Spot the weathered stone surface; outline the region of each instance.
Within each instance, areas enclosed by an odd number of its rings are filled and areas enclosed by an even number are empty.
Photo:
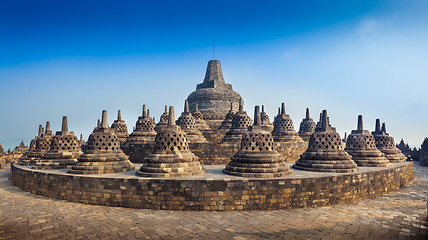
[[[353,130],[349,136],[346,142],[346,146],[345,151],[349,153],[352,157],[352,159],[356,162],[358,166],[377,167],[383,167],[392,166],[392,165],[382,152],[376,148],[374,136],[368,131],[363,129],[363,124],[362,115],[359,115],[358,118],[357,130]]]
[[[254,125],[250,127],[248,131],[243,134],[241,142],[241,149],[230,159],[232,160],[225,168],[223,172],[227,174],[245,177],[256,178],[270,178],[287,176],[293,173],[285,162],[283,157],[274,149],[273,138],[270,132],[263,129],[261,123],[261,118],[259,106],[255,107]]]
[[[323,110],[322,117],[321,127],[316,129],[314,133],[311,135],[308,148],[301,156],[299,160],[293,165],[294,168],[309,171],[332,172],[343,173],[356,172],[359,170],[356,163],[353,161],[351,156],[346,153],[343,149],[341,138],[334,128],[330,126],[326,110]]]
[[[394,138],[387,133],[385,123],[382,124],[382,130],[380,127],[380,120],[376,119],[375,131],[371,133],[374,136],[375,140],[376,147],[382,152],[384,153],[386,158],[392,163],[401,162],[405,162],[407,158],[396,146],[395,143]]]
[[[35,163],[33,168],[38,169],[54,169],[69,168],[76,163],[79,156],[83,154],[81,150],[80,144],[77,138],[72,131],[68,131],[68,125],[66,116],[64,116],[62,122],[62,127],[61,131],[56,132],[56,135],[51,138],[49,150],[43,155],[41,160]]]
[[[309,108],[306,108],[306,116],[302,121],[300,124],[299,131],[300,132],[298,132],[300,136],[304,141],[309,142],[310,135],[315,132],[316,124],[310,116],[309,112]]]
[[[355,173],[310,173],[303,171],[295,170],[293,175],[281,178],[272,178],[268,179],[256,178],[251,179],[226,175],[221,172],[222,166],[209,166],[209,171],[203,175],[182,178],[170,179],[141,178],[128,173],[118,173],[107,176],[89,176],[68,174],[58,170],[43,171],[31,169],[25,166],[17,165],[12,165],[12,181],[14,185],[26,191],[53,198],[90,204],[136,208],[175,210],[190,210],[197,211],[264,210],[302,208],[332,205],[350,203],[396,190],[409,183],[413,178],[413,165],[410,161],[406,163],[394,163],[393,167],[381,168],[375,168],[361,167],[361,172]]]
[[[264,130],[269,132],[273,132],[272,131],[274,127],[272,123],[270,122],[269,117],[265,111],[264,109],[264,105],[262,105],[262,108],[260,116],[261,118],[261,125]]]
[[[218,128],[228,112],[230,103],[232,103],[236,109],[238,107],[241,97],[237,92],[233,91],[232,86],[226,83],[223,77],[220,62],[217,60],[212,60],[208,62],[206,74],[203,83],[197,85],[196,90],[189,95],[187,99],[189,102],[190,111],[194,111],[197,104],[205,120],[210,127],[214,129]]]
[[[128,160],[128,156],[124,154],[120,148],[120,142],[114,130],[108,127],[106,110],[103,110],[102,115],[102,120],[100,126],[95,128],[88,139],[88,147],[78,159],[78,162],[69,171],[69,173],[78,174],[102,174],[129,171],[135,169],[132,163]]]
[[[180,127],[175,124],[174,117],[174,108],[170,105],[169,113],[168,126],[164,128],[159,132],[157,133],[155,141],[155,146],[151,154],[144,159],[144,163],[137,173],[138,176],[147,177],[166,178],[173,177],[180,177],[198,175],[204,173],[204,171],[198,160],[198,157],[193,154],[189,149],[186,134]]]
[[[121,143],[125,142],[129,135],[127,126],[124,120],[122,120],[121,116],[121,112],[122,111],[118,110],[118,115],[116,120],[112,123],[111,128],[115,131],[117,136],[118,136],[119,140]]]
[[[155,122],[150,116],[149,110],[146,111],[146,105],[143,105],[142,117],[141,115],[136,122],[136,126],[134,130],[126,141],[121,147],[125,154],[129,156],[129,161],[136,163],[142,163],[145,157],[147,157],[153,149],[154,146],[156,133],[155,128]]]
[[[219,129],[223,129],[227,131],[232,127],[233,116],[234,117],[236,113],[237,112],[233,110],[233,103],[230,104],[230,109],[227,113],[219,128]]]
[[[167,126],[168,124],[168,116],[169,118],[168,112],[167,105],[165,105],[165,109],[164,113],[160,116],[160,119],[158,123],[154,129],[157,132],[159,132],[162,128]]]

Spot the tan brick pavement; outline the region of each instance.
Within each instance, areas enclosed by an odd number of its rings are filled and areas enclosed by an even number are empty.
[[[421,167],[415,162],[415,179],[412,184],[394,192],[372,199],[363,200],[352,204],[303,209],[266,211],[224,212],[206,212],[160,211],[99,206],[68,202],[39,196],[25,192],[11,185],[10,176],[10,168],[0,169],[0,239],[237,239],[380,239],[428,239],[428,225],[426,219],[428,192],[428,167]]]

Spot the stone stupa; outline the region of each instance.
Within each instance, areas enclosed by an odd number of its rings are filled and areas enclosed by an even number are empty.
[[[28,164],[33,165],[38,161],[40,161],[42,156],[50,149],[50,143],[52,136],[52,132],[50,129],[50,122],[46,122],[46,127],[43,134],[43,128],[39,126],[39,134],[41,129],[42,133],[36,140],[35,143],[35,148],[33,151],[29,152],[26,154],[26,158],[22,161],[19,162],[22,164]]]
[[[137,175],[143,177],[165,178],[174,177],[181,177],[197,175],[204,173],[204,171],[196,156],[189,150],[186,134],[179,126],[177,126],[174,120],[174,109],[171,105],[169,108],[169,114],[168,125],[161,131],[157,133],[155,146],[152,152],[145,160],[139,171],[137,171]]]
[[[192,115],[195,119],[196,123],[196,128],[201,131],[211,130],[210,129],[210,128],[206,123],[203,118],[203,116],[201,112],[199,111],[198,104],[196,104],[195,109],[192,113]]]
[[[156,125],[154,129],[157,133],[158,132],[168,125],[168,119],[169,115],[168,113],[168,109],[167,105],[165,105],[165,109],[164,113],[161,116],[159,121]]]
[[[35,163],[35,167],[34,165],[33,168],[38,169],[54,169],[69,168],[76,163],[79,156],[83,154],[81,150],[80,143],[76,136],[74,135],[73,131],[68,131],[67,117],[63,115],[62,123],[62,127],[61,131],[57,131],[55,135],[51,139],[50,149],[43,155],[41,160]]]
[[[43,129],[42,125],[39,125],[38,131],[38,135],[33,139],[31,140],[28,148],[18,160],[18,163],[22,165],[27,165],[30,163],[30,159],[29,159],[28,155],[31,155],[32,153],[36,148],[36,142],[38,138],[42,136],[44,130]]]
[[[310,116],[309,112],[309,108],[306,108],[306,116],[302,121],[300,124],[299,131],[300,132],[298,132],[300,136],[304,141],[309,142],[310,135],[315,131],[316,125],[316,124]]]
[[[219,60],[212,60],[208,62],[205,77],[203,83],[197,85],[196,90],[189,95],[187,99],[189,102],[190,111],[194,111],[197,103],[201,113],[203,114],[204,119],[211,129],[216,129],[218,128],[228,112],[230,103],[232,103],[235,108],[238,108],[241,97],[237,92],[233,91],[231,84],[226,83],[223,77],[221,66]]]
[[[118,137],[113,129],[109,128],[107,120],[107,110],[102,110],[102,119],[99,127],[95,128],[89,137],[87,142],[88,146],[83,155],[78,158],[78,162],[73,166],[69,173],[76,174],[103,174],[121,172],[129,171],[135,169],[132,163],[128,160],[128,156],[124,154],[120,148],[120,143]]]
[[[384,153],[386,158],[392,163],[402,163],[406,161],[407,157],[396,147],[395,142],[393,137],[389,135],[386,131],[386,126],[384,122],[382,125],[382,130],[380,127],[380,120],[376,119],[375,131],[371,133],[374,137],[376,146],[380,151]]]
[[[300,155],[306,150],[307,144],[299,135],[294,129],[293,122],[289,115],[285,113],[285,104],[282,102],[281,107],[279,114],[275,118],[274,123],[274,128],[272,132],[273,137],[276,150],[282,155],[284,156],[287,162],[294,162],[298,160]]]
[[[119,137],[119,141],[122,143],[124,143],[129,136],[128,129],[126,124],[124,120],[122,120],[121,116],[121,112],[119,109],[118,112],[117,120],[116,120],[112,123],[111,128],[115,131],[117,136]]]
[[[234,117],[236,113],[237,112],[233,110],[233,105],[231,102],[230,106],[230,110],[227,113],[219,128],[219,129],[224,130],[228,130],[230,129],[232,125],[233,117]]]
[[[239,110],[235,115],[233,118],[231,128],[226,133],[226,134],[221,141],[224,142],[230,142],[237,143],[239,144],[242,138],[242,136],[248,129],[248,127],[252,125],[252,120],[243,109],[243,103],[242,98],[239,105]]]
[[[176,122],[177,125],[180,126],[181,130],[185,132],[186,134],[187,141],[190,143],[202,143],[207,142],[207,141],[201,132],[197,129],[196,125],[196,121],[192,114],[189,110],[188,100],[185,100],[184,113],[183,111],[181,115]]]
[[[352,159],[356,162],[358,166],[373,167],[388,167],[392,166],[392,165],[382,152],[376,148],[375,140],[372,134],[368,131],[363,129],[363,122],[362,115],[359,115],[358,118],[357,130],[352,130],[351,134],[347,138],[345,151],[349,153],[352,157]]]
[[[262,109],[260,114],[261,120],[261,125],[263,129],[269,132],[273,132],[272,131],[274,127],[272,123],[270,122],[269,117],[265,111],[264,109],[264,105],[262,105]]]
[[[341,139],[335,128],[330,127],[327,115],[327,111],[323,109],[322,116],[321,127],[316,129],[314,133],[310,137],[308,149],[302,154],[300,158],[293,166],[294,168],[302,170],[321,172],[350,173],[359,171],[356,163],[352,159],[351,155],[344,151]]]
[[[255,107],[254,125],[249,127],[249,130],[243,134],[241,142],[241,148],[231,159],[232,161],[228,163],[223,171],[224,173],[243,177],[258,178],[264,178],[285,177],[293,173],[283,159],[285,158],[274,149],[273,138],[270,132],[264,130],[261,124],[261,118],[259,106]]]

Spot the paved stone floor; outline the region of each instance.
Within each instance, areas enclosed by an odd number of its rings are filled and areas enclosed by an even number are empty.
[[[415,180],[409,185],[391,193],[371,199],[364,200],[350,204],[315,208],[267,211],[221,212],[202,212],[164,211],[98,206],[62,201],[39,196],[25,192],[12,186],[10,179],[10,166],[0,170],[0,239],[238,239],[376,239],[428,239],[427,209],[428,191],[428,167],[420,167],[416,161],[415,166]]]

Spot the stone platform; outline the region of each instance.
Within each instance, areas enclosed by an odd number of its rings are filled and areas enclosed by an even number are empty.
[[[98,175],[76,175],[67,173],[68,169],[56,170],[35,170],[30,167],[12,163],[12,181],[15,186],[32,193],[58,199],[98,205],[153,209],[182,210],[263,210],[314,207],[346,203],[373,197],[395,190],[409,183],[413,178],[413,163],[396,163],[391,167],[360,167],[360,173],[326,173],[295,170],[291,176],[281,178],[263,179],[245,178],[226,175],[222,173],[223,165],[204,166],[207,173],[197,176],[167,179],[145,178],[137,177],[134,171],[121,173]],[[141,167],[136,163],[136,170]]]

